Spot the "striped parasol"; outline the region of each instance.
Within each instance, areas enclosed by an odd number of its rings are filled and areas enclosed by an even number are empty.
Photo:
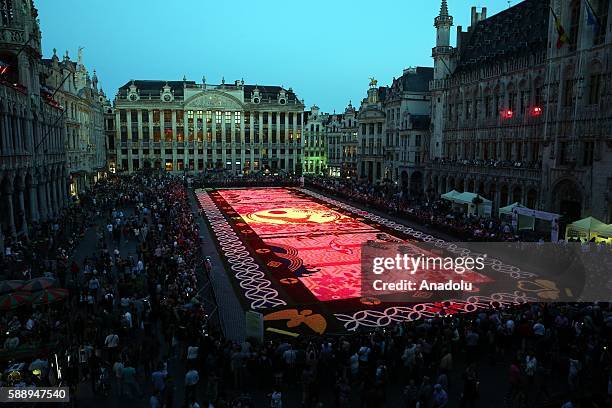
[[[56,302],[61,301],[68,297],[68,290],[63,288],[49,288],[42,291],[33,294],[33,298],[32,303],[35,305],[41,305],[50,304]]]
[[[40,278],[36,278],[29,281],[21,288],[21,290],[30,292],[34,292],[50,288],[57,286],[57,279],[47,278],[42,277]]]
[[[25,282],[21,280],[3,280],[5,281],[0,281],[0,294],[3,294],[13,292],[19,289],[24,286]]]
[[[31,303],[32,298],[32,294],[25,292],[16,292],[14,293],[7,294],[0,296],[0,310],[10,310],[15,309],[25,304]]]

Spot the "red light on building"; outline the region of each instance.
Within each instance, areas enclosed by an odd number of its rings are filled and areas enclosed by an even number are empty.
[[[507,109],[507,110],[502,111],[502,117],[506,119],[508,119],[512,118],[514,113],[513,112],[511,109]]]
[[[0,75],[3,75],[7,73],[9,69],[9,65],[4,65],[1,61],[0,63]]]
[[[532,116],[540,116],[542,113],[542,108],[538,106],[536,106],[532,108],[531,113]]]

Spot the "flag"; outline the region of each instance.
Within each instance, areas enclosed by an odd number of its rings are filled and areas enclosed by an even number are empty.
[[[555,22],[555,27],[558,35],[557,44],[557,48],[562,48],[565,44],[569,43],[569,38],[565,32],[560,20],[552,8],[551,9]]]
[[[599,18],[595,12],[592,6],[589,1],[590,0],[585,0],[586,5],[587,19],[587,25],[593,26],[594,34],[597,34],[599,31],[601,26]]]

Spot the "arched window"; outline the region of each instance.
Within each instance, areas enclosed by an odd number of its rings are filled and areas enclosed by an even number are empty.
[[[599,104],[601,92],[602,83],[601,64],[596,60],[591,66],[589,80],[589,96],[588,101],[589,105]]]
[[[4,25],[10,25],[14,19],[13,4],[12,0],[0,0],[0,20],[3,26]]]
[[[573,51],[576,49],[579,28],[581,7],[581,0],[573,0],[570,7],[570,15],[569,38],[569,42],[570,50]]]
[[[597,5],[596,5],[591,2],[591,4],[595,9],[596,14],[599,21],[599,28],[595,35],[594,40],[594,44],[597,45],[602,44],[605,40],[607,30],[608,22],[608,13],[610,4],[609,0],[598,0]]]

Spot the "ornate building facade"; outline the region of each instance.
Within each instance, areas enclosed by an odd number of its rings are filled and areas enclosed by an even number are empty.
[[[343,114],[331,114],[325,126],[327,144],[327,153],[328,167],[326,175],[333,177],[352,178],[357,178],[357,164],[358,130],[357,112],[350,101]]]
[[[28,235],[30,224],[55,218],[68,202],[68,192],[65,149],[64,110],[52,97],[52,93],[41,84],[41,34],[37,19],[38,13],[31,1],[0,1],[0,232],[0,249],[3,249],[5,236]]]
[[[83,63],[82,50],[79,50],[77,62],[71,61],[67,51],[61,62],[54,48],[54,54],[51,59],[44,59],[43,63],[47,86],[57,90],[55,98],[65,110],[65,122],[67,165],[70,182],[70,194],[76,196],[100,177],[105,174],[106,162],[106,137],[104,131],[104,107],[108,102],[102,90],[98,88],[98,80],[95,69],[91,78]]]
[[[591,0],[601,25],[597,35],[588,23],[585,0],[559,1],[526,0],[487,19],[485,9],[479,12],[473,7],[470,27],[465,32],[458,26],[456,47],[450,46],[450,31],[454,19],[448,14],[447,1],[443,0],[439,16],[435,20],[437,39],[432,53],[434,60],[434,78],[430,84],[432,103],[432,127],[425,187],[438,194],[453,190],[476,192],[493,201],[495,208],[515,202],[534,208],[560,213],[569,221],[590,214],[610,222],[610,197],[612,189],[610,127],[611,68],[610,63],[611,40],[609,22],[610,0]],[[555,27],[555,19],[551,7],[568,34],[569,44],[557,44],[558,34]]]
[[[383,105],[387,89],[386,87],[377,87],[377,80],[371,78],[366,98],[362,101],[357,120],[359,125],[358,140],[358,156],[357,163],[359,178],[367,181],[371,183],[377,183],[382,181],[385,176],[383,171],[385,168],[385,152],[383,147],[383,143],[386,134],[385,129],[385,121],[386,117]]]
[[[384,143],[385,149],[385,177],[397,183],[402,191],[413,197],[421,195],[423,191],[425,157],[429,141],[430,111],[431,102],[429,92],[429,83],[433,78],[433,69],[426,67],[412,67],[404,70],[402,76],[393,79],[392,85],[388,89],[383,105],[386,117],[385,129],[386,135]]]
[[[159,168],[170,172],[191,173],[224,171],[234,174],[262,171],[279,172],[301,172],[304,144],[302,135],[304,105],[292,90],[276,86],[245,85],[243,81],[236,81],[232,84],[209,85],[203,82],[184,81],[152,81],[132,80],[120,88],[115,99],[114,107],[107,115],[106,122],[107,126],[109,167],[111,171],[130,172],[143,168]]]
[[[320,112],[319,106],[313,105],[310,111],[304,111],[304,151],[303,170],[304,174],[313,174],[318,175],[322,174],[327,165],[326,144],[326,137],[325,124],[328,119],[328,115]]]

